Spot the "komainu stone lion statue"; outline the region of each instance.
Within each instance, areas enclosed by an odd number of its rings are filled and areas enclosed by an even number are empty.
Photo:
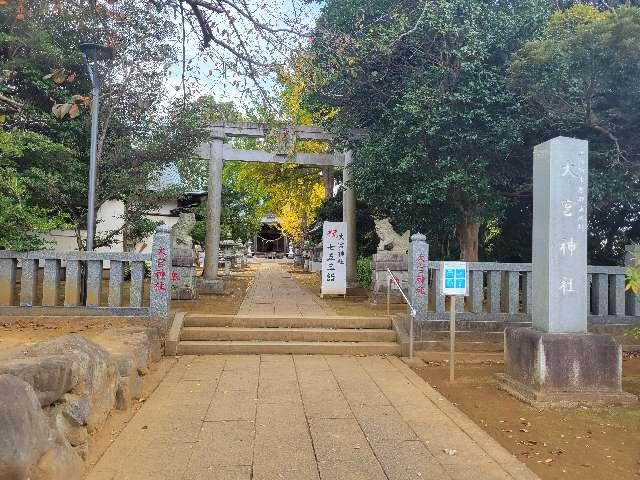
[[[196,220],[194,213],[181,213],[178,220],[171,230],[171,244],[173,249],[186,248],[191,249],[193,241],[190,234],[195,224]]]
[[[377,250],[380,251],[390,250],[391,252],[404,253],[408,252],[410,237],[410,231],[408,230],[401,235],[395,232],[388,218],[377,220],[375,220],[375,230],[380,240]]]

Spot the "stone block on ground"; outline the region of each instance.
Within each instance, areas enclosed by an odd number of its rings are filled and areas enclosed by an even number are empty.
[[[88,439],[88,432],[86,426],[79,424],[74,420],[70,419],[65,413],[65,404],[60,404],[46,410],[50,420],[50,424],[53,429],[73,447],[86,444]]]
[[[56,432],[50,426],[46,416],[42,410],[37,396],[31,385],[11,375],[0,375],[0,447],[0,479],[67,480],[73,480],[81,478],[83,463],[68,443],[58,438]]]
[[[71,357],[63,355],[50,355],[41,357],[29,358],[15,358],[0,362],[0,374],[8,374],[13,375],[30,384],[36,393],[42,407],[49,405],[59,399],[74,387],[73,374],[73,362]]]
[[[149,338],[143,333],[132,333],[124,335],[116,331],[110,331],[104,333],[95,339],[97,343],[107,350],[113,357],[118,367],[120,375],[129,375],[130,361],[132,361],[137,371],[140,375],[147,375],[151,361],[151,344]]]
[[[101,346],[79,335],[66,335],[50,341],[28,344],[20,348],[22,358],[57,355],[64,355],[72,359],[72,381],[74,385],[72,392],[87,398],[89,402],[89,414],[87,422],[90,431],[97,430],[105,421],[110,411],[114,408],[117,385],[117,366],[111,354]]]
[[[200,294],[224,294],[224,281],[221,277],[214,279],[205,279],[201,277],[196,277],[196,288]]]
[[[119,410],[127,410],[131,404],[131,400],[140,398],[143,386],[143,381],[141,377],[148,373],[151,363],[160,359],[162,353],[160,336],[157,329],[150,327],[126,327],[105,332],[95,340],[111,353],[117,365],[119,375],[116,393],[116,401],[115,408]]]
[[[64,395],[62,399],[61,408],[66,418],[70,421],[72,425],[81,426],[87,425],[90,413],[90,402],[88,397],[84,395],[79,395],[70,393]]]

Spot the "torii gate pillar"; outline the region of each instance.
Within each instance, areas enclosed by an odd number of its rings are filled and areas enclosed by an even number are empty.
[[[347,258],[346,271],[346,282],[349,289],[357,286],[356,270],[357,258],[356,204],[355,191],[347,184],[353,180],[350,164],[352,160],[352,153],[350,150],[345,152],[345,166],[343,172],[343,220],[346,224],[347,232],[347,243],[346,254]]]
[[[205,256],[202,290],[207,293],[222,293],[224,288],[222,278],[218,277],[219,249],[221,226],[220,221],[222,205],[222,182],[224,133],[215,133],[208,144],[209,151],[207,211],[206,225]]]

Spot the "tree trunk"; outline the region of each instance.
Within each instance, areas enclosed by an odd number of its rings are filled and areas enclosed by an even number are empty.
[[[478,243],[480,223],[476,220],[471,218],[465,217],[463,221],[457,225],[456,230],[460,248],[461,260],[468,262],[478,262]]]
[[[325,200],[329,199],[333,197],[334,181],[334,168],[331,166],[326,166],[322,168],[323,181],[325,192]]]

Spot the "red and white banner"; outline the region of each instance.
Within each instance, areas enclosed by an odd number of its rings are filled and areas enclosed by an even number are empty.
[[[346,255],[347,237],[346,224],[343,222],[323,222],[323,242],[322,273],[321,294],[337,294],[342,295],[346,294]]]

